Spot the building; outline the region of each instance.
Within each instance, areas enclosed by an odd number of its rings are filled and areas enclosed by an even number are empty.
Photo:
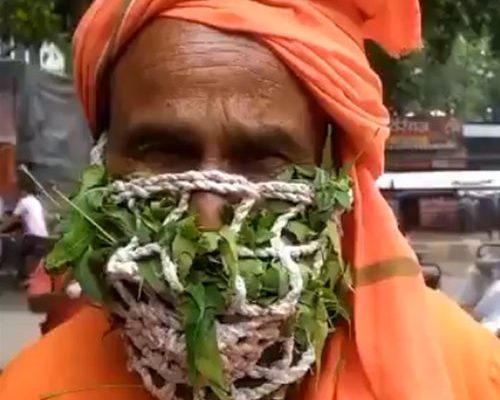
[[[17,165],[25,164],[42,183],[50,184],[54,182],[64,189],[70,190],[82,167],[87,164],[91,145],[91,140],[86,122],[74,92],[72,81],[65,75],[66,63],[64,55],[54,44],[44,43],[38,52],[23,48],[17,48],[5,58],[0,60],[0,153],[0,195],[10,203],[14,202],[17,197],[16,177]],[[13,46],[12,42],[2,43],[0,47]]]
[[[498,156],[500,148],[500,126],[488,124],[460,124],[456,119],[448,117],[394,119],[392,134],[387,147],[387,172],[378,182],[380,188],[393,208],[403,231],[425,230],[455,232],[497,231],[500,226],[500,160]]]

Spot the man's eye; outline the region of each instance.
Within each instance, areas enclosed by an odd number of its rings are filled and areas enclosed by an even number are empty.
[[[234,168],[236,173],[243,175],[253,180],[260,180],[271,179],[279,173],[288,163],[290,162],[281,156],[267,156],[261,157],[249,158],[243,161],[243,160],[237,163]]]
[[[196,168],[198,162],[195,156],[180,152],[173,148],[160,143],[147,143],[145,144],[138,145],[134,153],[134,159],[153,169],[168,172],[176,172]]]

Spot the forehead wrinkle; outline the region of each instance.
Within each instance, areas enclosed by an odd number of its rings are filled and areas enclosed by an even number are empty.
[[[174,27],[170,29],[163,29],[163,24],[167,19],[159,19],[149,25],[132,41],[127,49],[122,54],[122,58],[132,59],[139,70],[155,68],[156,65],[164,65],[168,69],[196,68],[202,65],[236,65],[240,63],[242,67],[248,68],[260,75],[273,73],[277,79],[289,80],[293,75],[281,61],[264,45],[250,38],[239,35],[234,35],[223,32],[201,25],[183,22],[190,25],[190,30],[176,29],[178,21],[168,20],[169,25]],[[143,47],[148,47],[148,57],[143,57]],[[174,63],[181,67],[173,67]],[[177,40],[172,40],[173,36]]]

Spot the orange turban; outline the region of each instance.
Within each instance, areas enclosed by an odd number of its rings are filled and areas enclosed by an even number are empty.
[[[355,279],[354,304],[354,337],[348,340],[349,354],[354,354],[357,362],[345,362],[344,380],[335,383],[335,366],[327,365],[316,380],[308,386],[307,400],[332,400],[334,391],[341,391],[342,398],[398,400],[452,400],[451,389],[432,326],[426,314],[424,284],[413,252],[398,230],[394,216],[376,188],[375,179],[383,169],[384,144],[389,132],[389,115],[383,104],[380,81],[370,67],[364,51],[363,41],[368,38],[376,41],[392,54],[399,55],[420,46],[420,13],[417,0],[96,0],[88,11],[75,35],[75,82],[90,124],[97,136],[102,127],[98,124],[106,98],[104,72],[111,62],[142,27],[154,18],[165,17],[194,21],[224,30],[252,35],[271,48],[301,80],[344,132],[336,139],[344,162],[364,153],[352,170],[355,186],[355,209],[345,220],[344,248],[352,265]],[[335,346],[331,342],[324,359],[337,364]]]

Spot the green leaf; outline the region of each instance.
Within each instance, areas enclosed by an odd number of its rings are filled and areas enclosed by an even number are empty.
[[[257,259],[243,259],[239,261],[239,270],[241,274],[246,276],[251,275],[255,275],[259,276],[263,275],[264,271],[264,264],[261,260]]]
[[[202,232],[201,235],[200,242],[199,240],[199,245],[202,250],[207,253],[211,253],[217,250],[219,244],[220,238],[219,234],[215,232]]]
[[[81,195],[85,202],[86,202],[90,212],[99,210],[103,207],[104,199],[107,194],[107,190],[100,188],[97,188],[89,190]]]
[[[277,216],[273,213],[266,209],[265,209],[260,212],[260,214],[257,223],[257,230],[266,232],[270,230],[274,224],[276,220]]]
[[[342,207],[346,209],[349,209],[351,206],[351,197],[349,192],[343,191],[338,191],[340,192],[336,192],[336,199],[341,206]]]
[[[222,240],[219,245],[219,249],[221,253],[221,256],[226,273],[231,277],[231,282],[234,282],[235,277],[238,272],[238,253],[236,239],[235,234],[231,231],[229,227],[225,226],[218,232]]]
[[[106,172],[104,166],[92,165],[85,169],[83,173],[81,182],[80,193],[84,193],[95,187],[99,186],[103,186],[106,182]]]
[[[325,306],[323,302],[319,300],[315,310],[314,327],[313,331],[310,332],[311,336],[311,341],[315,349],[316,361],[318,368],[321,364],[321,358],[326,340],[328,335],[328,314]]]
[[[214,286],[207,289],[200,283],[186,288],[186,297],[183,307],[185,319],[185,325],[186,347],[188,357],[188,366],[190,381],[196,390],[203,386],[205,381],[213,390],[215,387],[215,393],[222,399],[230,398],[223,395],[224,394],[229,395],[229,389],[224,375],[222,359],[218,348],[215,324],[215,317],[217,309],[223,304],[223,298]]]
[[[196,220],[194,215],[183,220],[178,222],[178,231],[181,235],[187,239],[192,240],[197,240],[200,236],[200,232],[196,224]]]
[[[269,210],[271,213],[276,214],[281,214],[285,213],[290,210],[291,204],[285,201],[277,200],[266,200],[265,205],[265,209]]]
[[[341,242],[340,237],[339,231],[337,225],[332,221],[328,221],[327,224],[327,233],[333,248],[333,250],[337,255],[341,256],[342,252]]]
[[[295,166],[295,170],[296,174],[299,179],[305,179],[309,180],[315,177],[316,173],[316,168],[314,167],[300,166]]]
[[[90,265],[90,261],[93,250],[90,246],[84,254],[74,267],[74,276],[81,286],[84,293],[92,300],[98,302],[103,302],[105,298],[104,284],[99,276],[100,275],[91,269]]]
[[[156,292],[161,293],[165,293],[168,289],[164,279],[162,277],[162,272],[161,263],[159,259],[155,258],[150,258],[138,262],[139,274],[144,281],[148,283]]]
[[[248,297],[253,300],[259,298],[260,292],[262,286],[261,282],[261,278],[264,273],[264,264],[261,260],[257,259],[241,259],[238,265],[240,274],[244,280],[246,285]]]
[[[156,234],[160,232],[162,228],[162,224],[164,219],[156,219],[151,208],[147,206],[146,205],[140,215],[142,223],[151,231]]]
[[[114,228],[115,233],[117,233],[121,236],[120,239],[126,239],[128,240],[135,236],[136,236],[136,219],[134,214],[130,212],[127,208],[114,208],[108,207],[104,212],[104,220]]]
[[[242,228],[241,228],[239,237],[242,245],[243,245],[253,250],[256,248],[256,234],[254,230],[247,224],[243,224]]]
[[[289,276],[287,271],[286,271],[284,267],[280,267],[282,268],[278,268],[279,274],[279,276],[278,297],[281,298],[285,297],[289,290]]]
[[[287,224],[286,229],[288,231],[293,234],[299,243],[303,243],[304,242],[310,237],[314,235],[314,233],[306,224],[296,221],[292,221]]]
[[[288,292],[289,284],[289,279],[288,272],[277,262],[272,262],[268,264],[267,269],[264,274],[262,280],[262,288],[269,293],[271,293],[277,297],[280,298],[284,297]]]
[[[191,267],[194,259],[196,255],[196,245],[191,241],[187,239],[180,233],[176,235],[172,245],[172,253],[174,261],[178,264],[179,268],[179,275],[181,279],[185,279],[189,273]]]
[[[149,206],[149,210],[150,218],[158,223],[163,223],[168,215],[173,209],[174,207],[172,200],[169,198],[164,198],[160,200],[152,201]]]
[[[59,241],[57,241],[54,247],[47,257],[46,262],[48,270],[57,269],[66,265],[74,263],[78,259],[82,257],[87,250],[96,233],[94,228],[87,220],[82,217],[74,217],[72,221],[71,229],[65,233]]]

